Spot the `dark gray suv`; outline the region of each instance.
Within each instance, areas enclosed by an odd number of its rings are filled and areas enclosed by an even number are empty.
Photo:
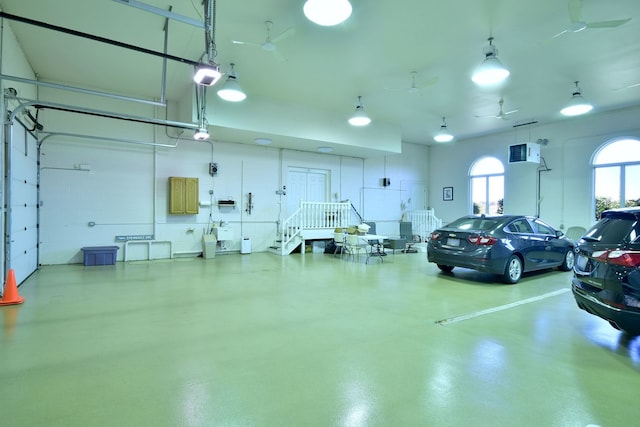
[[[606,320],[615,328],[633,335],[640,335],[640,207],[614,209],[603,212],[599,221],[581,237],[577,244],[572,289],[576,302],[581,309]]]

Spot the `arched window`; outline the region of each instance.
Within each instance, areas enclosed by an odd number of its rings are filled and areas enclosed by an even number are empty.
[[[597,150],[593,157],[594,179],[594,189],[595,219],[599,218],[601,212],[608,209],[627,206],[640,206],[640,140],[631,138],[622,138],[607,142]]]
[[[472,209],[471,212],[475,214],[503,214],[504,188],[504,167],[501,161],[494,157],[482,157],[473,164],[470,170],[470,181]]]

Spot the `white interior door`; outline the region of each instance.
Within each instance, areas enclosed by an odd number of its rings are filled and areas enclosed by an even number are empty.
[[[287,182],[287,217],[297,210],[300,206],[300,201],[313,202],[327,202],[329,197],[328,192],[329,182],[329,171],[315,169],[290,167],[288,171]]]
[[[12,126],[10,153],[7,160],[7,178],[8,190],[5,196],[9,206],[5,214],[9,216],[8,238],[5,244],[6,261],[5,266],[5,278],[7,270],[13,268],[18,285],[37,269],[38,265],[38,158],[37,141],[20,122],[15,121]]]
[[[421,183],[413,183],[410,187],[410,193],[408,201],[410,206],[410,210],[422,210],[426,209],[427,205],[427,191],[425,185]]]

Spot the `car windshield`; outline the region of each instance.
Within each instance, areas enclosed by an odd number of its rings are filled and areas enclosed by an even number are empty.
[[[584,234],[583,239],[587,241],[594,241],[611,244],[617,243],[634,241],[638,239],[637,221],[631,219],[611,218],[604,218],[595,225],[588,231]]]
[[[460,230],[470,230],[485,231],[493,229],[498,223],[498,221],[494,219],[484,218],[461,218],[447,225],[447,228],[454,228]]]

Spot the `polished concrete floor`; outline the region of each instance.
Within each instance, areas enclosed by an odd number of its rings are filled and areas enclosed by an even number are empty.
[[[640,339],[626,336],[577,308],[569,289],[571,273],[552,271],[527,276],[517,285],[501,285],[493,276],[462,269],[446,276],[426,261],[425,253],[388,255],[383,262],[342,259],[322,254],[295,254],[284,258],[266,253],[226,255],[207,260],[199,258],[120,263],[114,266],[44,266],[19,287],[26,300],[22,306],[0,307],[0,426],[529,426],[636,426],[640,415]]]

